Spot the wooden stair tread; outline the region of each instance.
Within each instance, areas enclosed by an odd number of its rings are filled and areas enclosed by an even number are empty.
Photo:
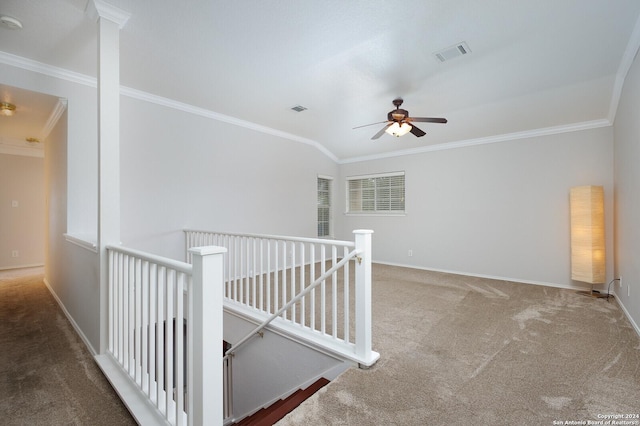
[[[270,406],[262,409],[234,425],[241,426],[271,426],[284,417],[312,395],[330,382],[326,378],[321,378],[306,388],[297,390],[289,396],[276,402]]]

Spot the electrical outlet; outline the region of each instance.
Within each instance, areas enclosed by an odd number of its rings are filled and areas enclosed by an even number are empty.
[[[621,288],[623,283],[622,280],[622,276],[620,276],[619,279],[619,284]]]
[[[408,252],[408,256],[411,257],[413,256],[413,252],[412,249],[409,249]]]
[[[630,296],[630,287],[631,286],[627,285],[627,294],[629,298]]]
[[[12,253],[12,257],[15,258],[19,257],[19,251],[17,250],[13,250]]]
[[[12,206],[13,208],[17,208],[19,206],[19,202],[16,200],[12,200]]]

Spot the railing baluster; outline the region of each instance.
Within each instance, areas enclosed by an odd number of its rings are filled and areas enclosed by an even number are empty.
[[[175,385],[176,393],[175,399],[176,405],[176,425],[180,426],[184,425],[182,413],[184,412],[184,364],[185,358],[184,347],[184,297],[185,275],[181,272],[176,272],[175,299],[176,312],[175,327],[175,371],[176,381]]]
[[[108,323],[109,321],[107,341],[108,350],[113,353],[114,345],[113,339],[114,335],[114,330],[113,332],[115,315],[114,296],[114,254],[111,250],[108,253],[108,271]]]
[[[306,269],[305,246],[305,242],[300,242],[300,278],[300,290],[301,292],[305,290],[305,284],[306,282],[305,277]],[[300,300],[300,324],[304,327],[306,323],[306,296]]]
[[[312,330],[316,330],[315,311],[315,303],[316,289],[313,289],[310,294],[310,327]],[[315,274],[316,258],[315,249],[316,245],[311,243],[310,248],[310,282],[315,281]]]
[[[157,403],[158,399],[158,390],[156,373],[157,363],[157,348],[156,344],[157,336],[157,320],[158,316],[157,309],[158,266],[154,263],[150,270],[149,323],[149,383],[150,389],[149,394],[151,401]]]
[[[337,316],[338,312],[337,293],[337,271],[332,274],[331,304],[332,306],[332,336],[337,339]],[[332,268],[337,262],[337,248],[334,244],[331,248],[332,250]]]
[[[295,275],[296,267],[296,244],[293,242],[291,242],[291,256],[290,281],[291,281],[290,285],[291,289],[290,294],[291,294],[291,298],[295,297],[296,293],[296,273]],[[291,319],[294,323],[298,322],[296,315],[296,305],[294,304],[291,309]]]
[[[264,240],[259,238],[259,251],[260,255],[259,266],[259,271],[255,271],[259,276],[260,301],[259,308],[262,312],[265,310],[264,303],[264,260],[263,262],[264,256]]]
[[[320,322],[320,332],[325,335],[326,331],[326,287],[325,289],[326,280],[323,280],[320,286],[320,307],[321,311],[320,313],[321,317]],[[321,274],[324,275],[326,271],[326,246],[323,244],[321,244]]]
[[[272,313],[271,306],[271,251],[271,247],[270,240],[266,239],[265,241],[267,250],[266,267],[266,280],[267,278],[266,288],[267,296],[266,309],[265,309],[267,313]]]
[[[142,302],[141,275],[141,259],[134,259],[133,264],[134,271],[133,272],[134,281],[133,285],[134,295],[134,354],[133,358],[134,362],[133,375],[134,379],[139,386],[142,386],[141,363],[141,351],[142,333],[141,326],[142,322],[141,317],[141,311],[140,307]]]
[[[348,343],[350,342],[350,284],[349,267],[350,263],[346,263],[343,269],[343,283],[344,319],[343,328],[344,326],[343,337],[344,341]],[[343,253],[343,257],[346,257],[348,254],[348,248],[344,246]]]
[[[282,266],[281,270],[282,278],[282,307],[287,303],[287,261],[288,257],[287,250],[287,242],[283,240],[282,245]],[[287,318],[287,312],[284,310],[282,318],[286,320]]]
[[[251,268],[248,270],[251,275],[252,291],[252,306],[258,309],[259,307],[257,296],[257,290],[256,261],[256,246],[257,238],[251,238],[251,250],[252,254],[251,259]]]
[[[158,280],[156,312],[157,314],[155,326],[156,340],[156,362],[157,384],[157,392],[156,405],[159,410],[164,411],[166,393],[164,392],[165,384],[165,377],[164,373],[165,369],[165,360],[163,355],[165,346],[164,339],[164,334],[163,330],[165,318],[164,304],[166,280],[165,267],[159,267],[157,273]]]
[[[240,267],[240,272],[242,292],[241,303],[249,307],[249,295],[246,272],[247,259],[246,255],[247,245],[247,237],[240,237],[240,251],[239,255],[240,259],[239,261]]]
[[[141,298],[139,308],[140,306],[140,324],[141,346],[141,351],[140,366],[141,370],[140,374],[141,378],[140,385],[141,389],[148,395],[148,313],[149,283],[149,277],[148,273],[149,269],[149,261],[141,261],[141,275],[140,290]]]
[[[274,240],[274,266],[275,264],[274,273],[274,312],[279,310],[279,285],[278,270],[279,262],[278,249],[279,243],[278,245],[278,240]]]
[[[232,254],[233,258],[233,279],[234,287],[233,296],[233,300],[240,302],[238,295],[238,275],[237,271],[238,267],[238,258],[237,254],[238,248],[238,236],[233,239],[233,250]]]
[[[131,298],[131,262],[134,260],[129,256],[127,256],[125,275],[125,289],[126,293],[125,298],[125,303],[124,310],[125,308],[124,321],[124,330],[126,334],[126,341],[124,349],[125,368],[131,376],[131,354],[133,343],[133,335],[131,327],[131,311],[132,307]]]
[[[174,341],[174,329],[175,325],[173,289],[175,277],[174,270],[167,269],[166,277],[165,300],[165,304],[164,308],[166,313],[166,319],[163,324],[165,336],[165,345],[164,349],[165,359],[165,392],[166,398],[165,413],[169,416],[171,412],[173,382],[174,374],[174,353],[173,349]]]

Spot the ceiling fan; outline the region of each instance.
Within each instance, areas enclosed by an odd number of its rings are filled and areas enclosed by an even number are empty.
[[[410,117],[408,111],[400,108],[404,99],[398,98],[392,101],[396,109],[387,113],[387,121],[379,122],[356,127],[354,129],[372,125],[386,123],[386,126],[383,128],[370,139],[374,140],[377,139],[385,133],[398,137],[402,136],[409,132],[418,137],[423,137],[426,133],[411,123],[414,122],[447,123],[447,119],[443,118],[423,117]]]

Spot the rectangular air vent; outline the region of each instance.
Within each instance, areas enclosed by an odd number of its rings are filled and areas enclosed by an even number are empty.
[[[440,62],[444,62],[460,56],[465,55],[471,52],[466,42],[461,42],[455,45],[434,53],[434,55]]]

